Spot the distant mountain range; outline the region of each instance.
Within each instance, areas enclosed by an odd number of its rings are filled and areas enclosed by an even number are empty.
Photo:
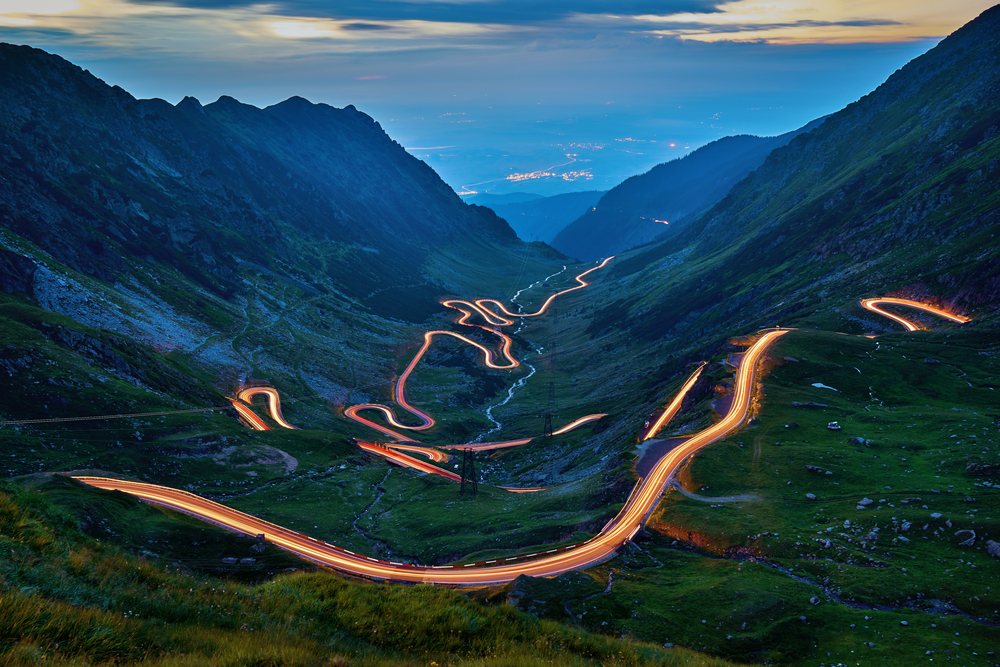
[[[646,173],[631,177],[609,191],[590,209],[562,229],[552,239],[552,246],[568,255],[583,260],[591,260],[616,254],[658,238],[675,234],[698,215],[717,202],[737,183],[762,164],[773,150],[787,144],[794,138],[819,126],[825,119],[818,119],[797,130],[774,137],[739,135],[716,140],[682,158],[658,165]]]

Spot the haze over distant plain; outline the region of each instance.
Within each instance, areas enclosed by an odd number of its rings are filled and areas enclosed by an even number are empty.
[[[543,194],[604,189],[729,133],[779,134],[839,109],[869,92],[893,71],[993,4],[989,0],[848,2],[844,0],[796,0],[719,2],[714,0],[555,0],[347,1],[301,0],[267,3],[239,0],[0,0],[0,40],[54,51],[138,97],[160,97],[175,103],[188,94],[208,103],[225,94],[261,107],[295,95],[340,107],[352,104],[377,119],[391,136],[430,165],[457,191],[501,193],[521,191]]]

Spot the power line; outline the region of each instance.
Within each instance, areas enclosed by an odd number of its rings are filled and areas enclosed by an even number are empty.
[[[139,413],[114,414],[72,417],[0,421],[0,426],[17,425],[26,425],[73,422],[133,418],[200,413],[231,410],[232,406],[215,406],[215,407],[180,410]],[[283,404],[299,402],[321,398],[317,396],[281,398]]]
[[[139,413],[87,416],[23,420],[0,421],[0,426],[15,425],[55,423],[102,420],[172,415],[179,414],[187,414],[229,410],[230,406],[216,407],[196,409]]]

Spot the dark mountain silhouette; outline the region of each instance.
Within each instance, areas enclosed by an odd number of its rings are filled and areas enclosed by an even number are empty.
[[[27,46],[0,45],[0,202],[0,224],[27,239],[73,269],[109,282],[126,270],[126,258],[166,263],[217,294],[241,290],[236,270],[240,262],[250,262],[280,273],[325,271],[349,294],[365,295],[385,282],[405,284],[424,282],[419,268],[431,250],[477,236],[505,243],[517,242],[513,231],[496,216],[466,205],[426,164],[406,153],[373,119],[351,106],[341,109],[294,98],[262,110],[225,96],[205,107],[190,96],[174,106],[160,99],[138,100],[59,57]]]
[[[487,205],[508,222],[522,240],[528,241],[532,239],[548,243],[563,229],[591,207],[606,193],[602,191],[583,191],[510,203],[495,203]]]

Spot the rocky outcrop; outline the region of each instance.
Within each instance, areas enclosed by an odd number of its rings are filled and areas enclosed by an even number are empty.
[[[14,293],[25,293],[29,292],[36,269],[34,262],[19,254],[0,247],[0,289],[9,294]]]

